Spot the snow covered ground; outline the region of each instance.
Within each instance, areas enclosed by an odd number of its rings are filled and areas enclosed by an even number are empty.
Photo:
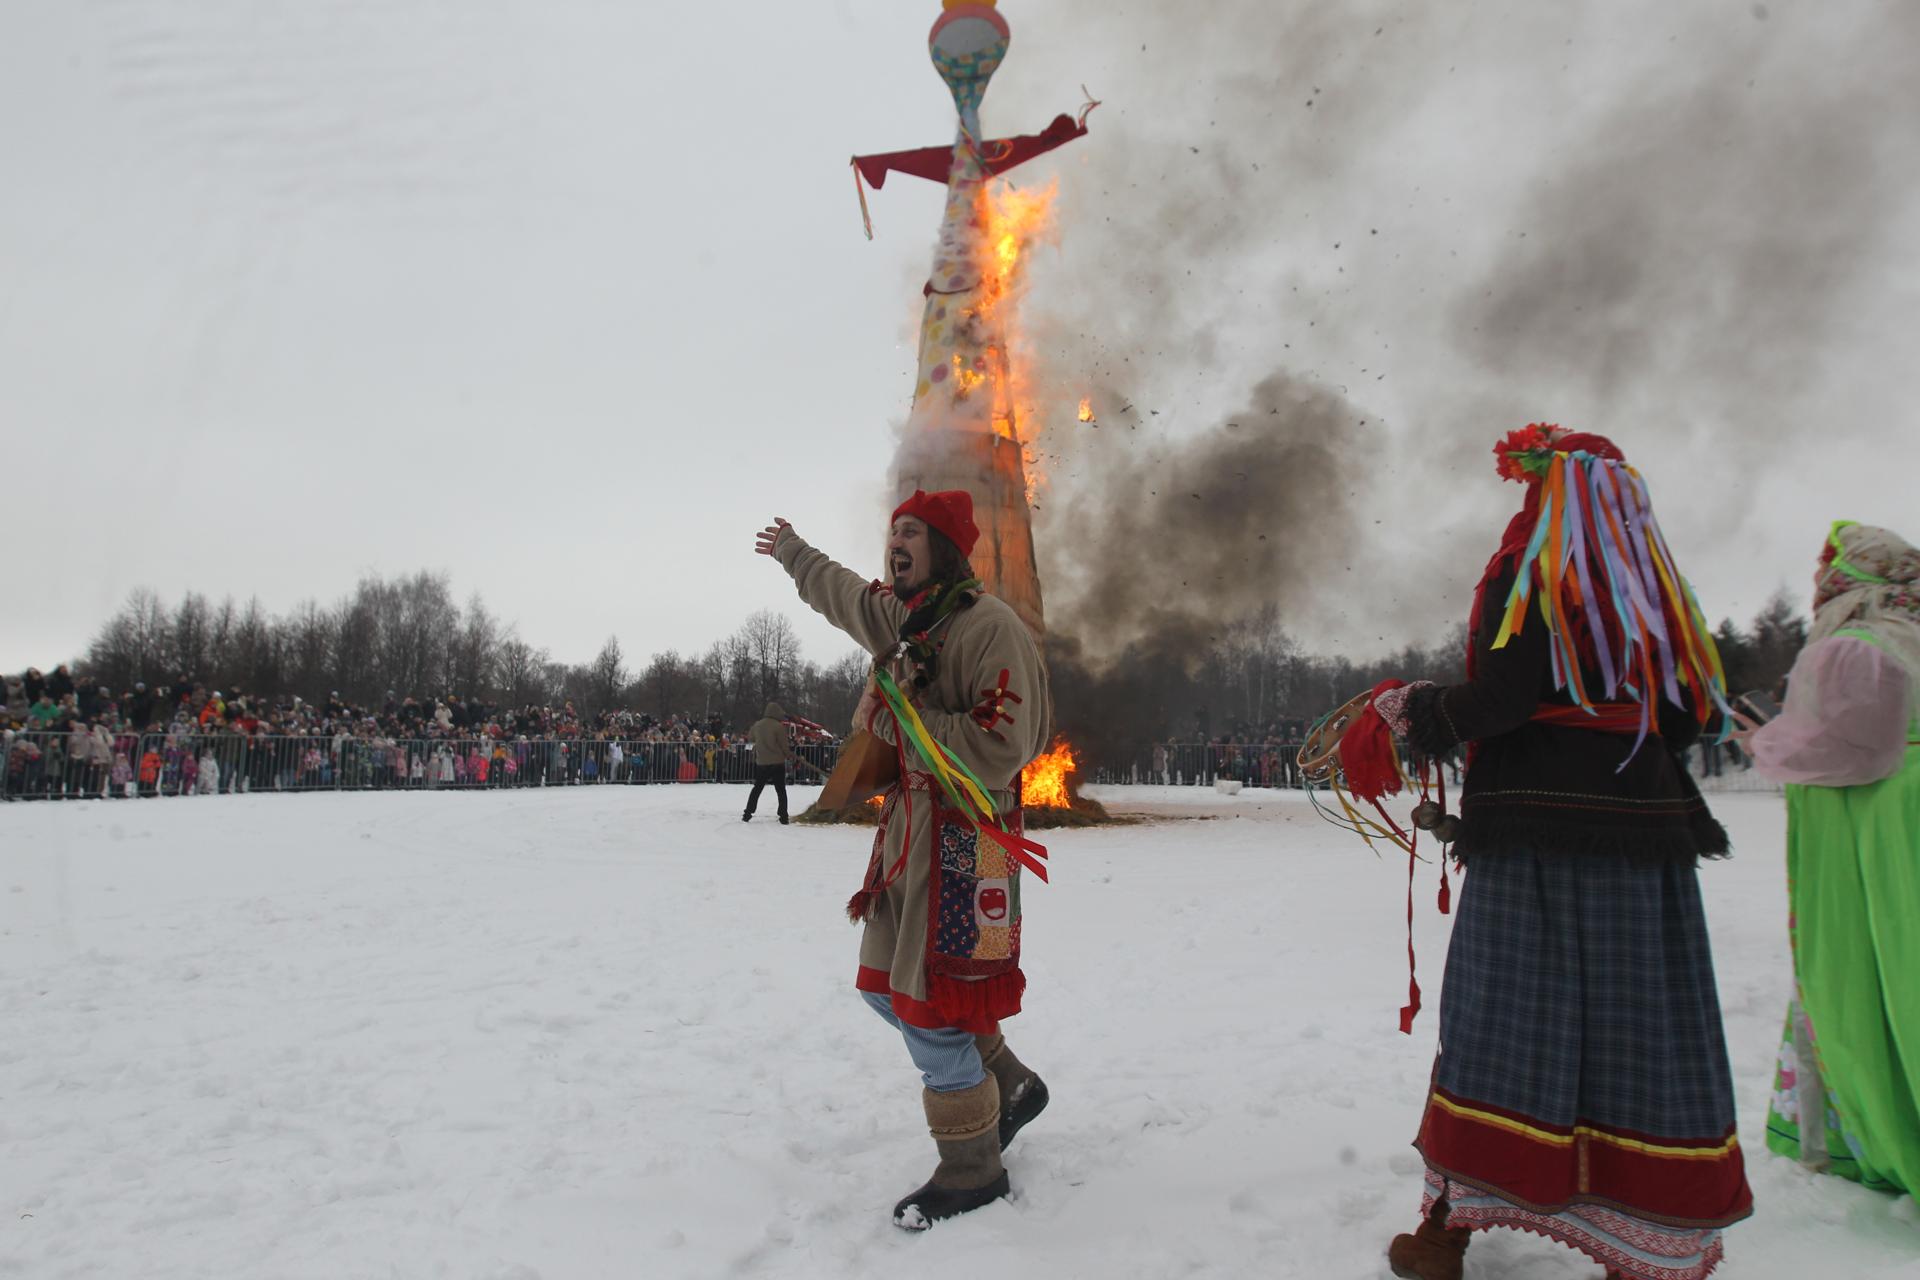
[[[1420,1194],[1411,1139],[1429,1067],[1446,923],[1435,914],[1433,868],[1419,875],[1419,950],[1429,1005],[1411,1039],[1394,1029],[1404,991],[1404,862],[1378,860],[1289,795],[1133,790],[1107,796],[1160,822],[1050,835],[1055,883],[1026,893],[1029,1011],[1008,1026],[1017,1051],[1048,1078],[1055,1102],[1009,1153],[1016,1198],[916,1237],[892,1229],[886,1210],[932,1166],[905,1051],[850,993],[856,935],[841,913],[867,858],[864,833],[738,822],[739,788],[686,787],[474,794],[355,794],[8,806],[0,811],[0,1276],[57,1277],[834,1277],[1385,1277],[1384,1243],[1413,1222]],[[1732,794],[1716,801],[1743,855],[1703,871],[1759,1215],[1731,1232],[1725,1277],[1920,1277],[1920,1222],[1913,1205],[1805,1174],[1761,1149],[1763,1115],[1787,984],[1779,798]],[[1468,1274],[1486,1280],[1597,1278],[1598,1270],[1542,1239],[1499,1232],[1475,1241]]]

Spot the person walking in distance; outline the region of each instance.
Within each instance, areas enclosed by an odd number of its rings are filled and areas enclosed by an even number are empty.
[[[749,732],[754,758],[754,781],[742,817],[743,822],[751,822],[764,789],[770,784],[774,787],[778,803],[778,820],[782,826],[789,823],[788,798],[786,788],[788,764],[794,760],[784,719],[786,714],[779,703],[770,701],[765,706],[763,717],[752,725]]]

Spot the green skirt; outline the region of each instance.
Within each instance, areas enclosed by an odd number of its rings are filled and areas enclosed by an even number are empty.
[[[1798,997],[1789,1013],[1769,1116],[1767,1143],[1771,1150],[1876,1188],[1920,1194],[1920,746],[1909,746],[1902,770],[1884,781],[1857,787],[1788,786],[1789,919]],[[1802,1137],[1817,1128],[1820,1142],[1809,1150]]]

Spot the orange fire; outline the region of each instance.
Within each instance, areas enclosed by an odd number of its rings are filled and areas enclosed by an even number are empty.
[[[1058,738],[1048,752],[1035,759],[1022,771],[1022,796],[1024,806],[1030,808],[1065,808],[1072,804],[1067,779],[1078,772],[1078,761],[1071,747],[1064,738]]]
[[[1080,400],[1077,417],[1081,423],[1090,423],[1094,421],[1095,417],[1090,397],[1084,397]]]
[[[988,375],[985,371],[967,366],[962,355],[956,352],[952,360],[952,365],[957,396],[964,398],[985,381]]]
[[[1018,307],[1026,248],[1044,239],[1053,229],[1052,213],[1058,181],[1036,189],[1015,188],[1001,183],[983,184],[979,198],[979,214],[982,226],[981,283],[976,302],[966,318],[977,323],[991,320],[1004,342],[986,348],[993,401],[992,424],[997,436],[1026,443],[1032,438],[1029,424],[1037,423],[1036,403],[1025,367],[1028,357],[1020,328]],[[1033,500],[1036,478],[1030,471],[1028,499]],[[967,380],[960,384],[970,391],[975,382]],[[1038,461],[1029,453],[1028,462]]]

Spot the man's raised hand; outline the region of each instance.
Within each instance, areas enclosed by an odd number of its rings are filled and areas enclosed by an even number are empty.
[[[760,555],[772,556],[776,553],[774,549],[782,530],[791,527],[788,521],[780,517],[775,517],[775,522],[756,535],[755,552]]]

